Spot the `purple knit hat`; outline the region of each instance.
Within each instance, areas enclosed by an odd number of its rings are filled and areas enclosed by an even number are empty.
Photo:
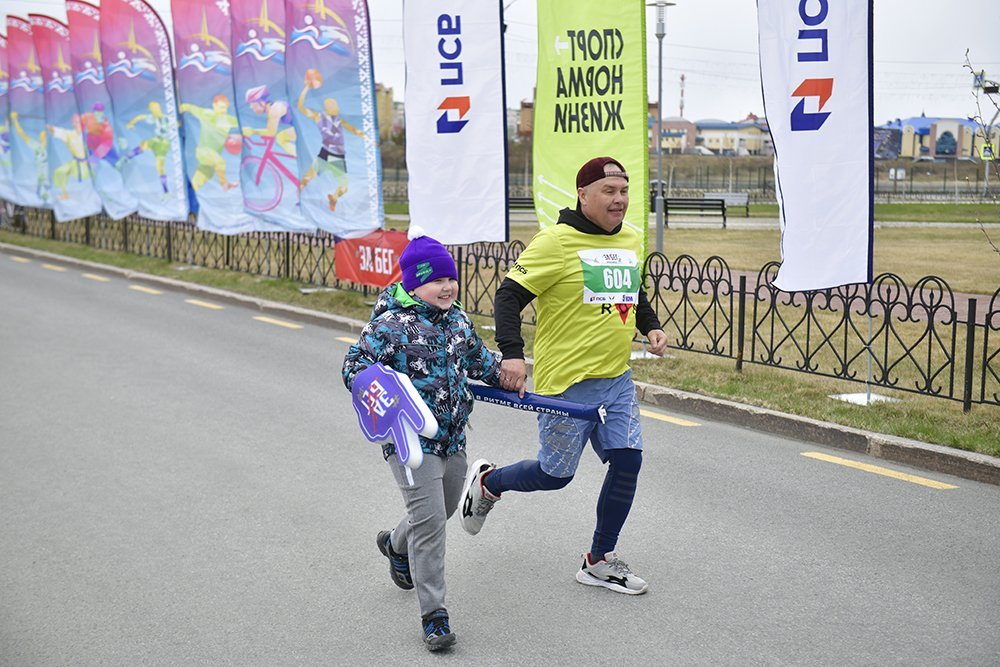
[[[457,267],[452,257],[448,251],[440,242],[426,235],[420,226],[411,226],[408,233],[409,242],[399,258],[399,265],[401,269],[403,286],[405,290],[410,291],[421,285],[439,278],[451,278],[457,280]]]

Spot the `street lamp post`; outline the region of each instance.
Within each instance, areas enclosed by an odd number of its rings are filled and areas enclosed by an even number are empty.
[[[662,61],[663,39],[665,35],[665,15],[666,7],[676,5],[676,3],[663,0],[647,3],[647,6],[656,7],[657,11],[656,35],[658,43],[658,114],[656,139],[657,161],[657,182],[655,202],[656,224],[656,251],[662,254],[664,239],[664,209],[662,169],[662,125],[663,111],[662,74],[663,66]]]

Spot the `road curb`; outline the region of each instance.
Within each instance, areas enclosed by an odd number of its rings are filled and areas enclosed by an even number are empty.
[[[887,461],[1000,486],[1000,458],[883,434],[871,432],[730,401],[640,382],[636,382],[638,399],[643,403],[689,415],[735,424],[743,427],[866,455]],[[256,298],[216,288],[60,255],[40,250],[0,242],[0,250],[10,254],[20,254],[111,275],[225,302],[256,308],[262,312],[328,328],[344,329],[358,334],[366,323],[355,319],[283,303]]]

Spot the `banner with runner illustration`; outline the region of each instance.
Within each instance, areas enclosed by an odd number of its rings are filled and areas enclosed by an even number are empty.
[[[648,158],[645,5],[639,0],[611,3],[582,3],[569,0],[549,0],[538,3],[538,49],[533,151],[534,177],[533,188],[535,209],[542,227],[557,223],[559,209],[576,206],[575,175],[580,166],[593,157],[611,156],[620,161],[630,175],[630,202],[625,221],[646,238],[648,226]]]
[[[9,70],[7,58],[7,40],[4,35],[0,35],[0,198],[11,203],[15,200],[14,186],[12,179],[10,141],[11,130],[9,116],[9,102],[8,98],[9,86]]]
[[[483,241],[506,241],[508,236],[506,122],[503,69],[502,20],[500,4],[473,0],[404,0],[404,47],[406,67],[406,160],[409,177],[409,205],[411,223],[420,226],[444,244],[462,244]]]
[[[268,228],[256,225],[256,219],[244,210],[240,179],[240,168],[243,140],[236,115],[235,98],[232,75],[231,32],[229,5],[212,0],[172,0],[171,9],[176,57],[176,81],[182,124],[183,150],[186,170],[198,203],[197,228],[228,235]]]
[[[780,213],[782,263],[772,284],[784,291],[818,290],[856,283],[870,283],[873,277],[872,258],[874,191],[872,52],[872,0],[846,0],[842,2],[794,3],[758,0],[759,45],[762,88],[768,124],[775,151],[774,165]]]
[[[137,195],[126,188],[118,165],[125,160],[119,151],[115,138],[111,98],[106,88],[99,33],[100,12],[97,7],[81,0],[66,0],[67,23],[69,28],[70,62],[72,68],[74,93],[80,113],[93,183],[100,197],[105,212],[113,219],[117,220],[138,211]]]
[[[29,16],[34,43],[42,74],[47,140],[48,172],[52,188],[51,199],[56,220],[62,222],[98,214],[102,209],[101,200],[94,188],[82,131],[82,124],[73,90],[69,50],[69,30],[67,25],[50,17],[34,14]]]
[[[107,87],[115,112],[114,131],[121,160],[121,171],[125,185],[138,198],[138,212],[147,218],[166,221],[186,221],[189,213],[186,183],[182,161],[173,78],[172,56],[167,32],[159,16],[144,0],[101,0],[100,40]]]
[[[304,217],[299,206],[299,177],[296,146],[297,133],[285,83],[285,55],[286,39],[285,0],[261,0],[257,2],[230,2],[233,58],[233,70],[237,115],[244,136],[240,177],[245,210],[272,223],[279,229],[290,231],[315,231],[317,225]]]
[[[300,176],[300,198],[302,213],[320,228],[341,237],[361,237],[383,226],[381,171],[368,9],[366,0],[327,0],[317,3],[304,3],[299,0],[286,0],[287,43],[285,73],[288,100],[296,100],[293,109],[297,134],[298,172]]]
[[[44,98],[41,71],[33,42],[30,23],[25,19],[8,15],[6,20],[8,65],[10,69],[10,86],[8,91],[12,180],[14,203],[24,206],[40,208],[50,208],[50,188],[47,164],[47,138],[45,130]]]

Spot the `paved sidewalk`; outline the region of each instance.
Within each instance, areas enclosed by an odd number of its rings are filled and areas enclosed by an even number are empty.
[[[1000,485],[1000,459],[984,455],[892,436],[870,432],[729,401],[644,383],[637,383],[637,392],[642,402],[665,409],[719,421],[863,454],[888,461],[945,473],[977,481]],[[264,312],[328,328],[359,333],[365,322],[342,316],[257,298],[219,289],[63,256],[0,242],[0,251],[13,255],[20,255],[97,272],[103,272],[154,285],[258,309]]]

